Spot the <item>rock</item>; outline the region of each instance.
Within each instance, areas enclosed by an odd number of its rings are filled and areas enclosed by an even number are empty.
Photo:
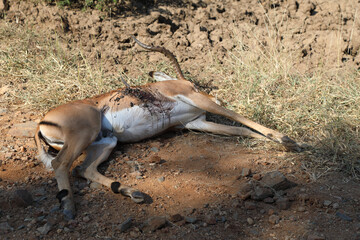
[[[164,182],[165,181],[165,177],[163,176],[157,179],[159,183],[160,182]]]
[[[325,240],[325,237],[318,234],[309,234],[307,238],[307,240]]]
[[[124,232],[132,227],[133,223],[133,219],[131,217],[129,218],[123,222],[120,226],[120,232]]]
[[[345,214],[340,212],[336,212],[336,216],[337,216],[342,219],[346,221],[351,221],[349,222],[353,221],[353,219]]]
[[[258,181],[262,178],[261,174],[255,174],[251,177],[254,179]]]
[[[281,172],[277,171],[272,171],[274,172],[269,172],[264,175],[260,182],[263,186],[269,187],[277,191],[279,190],[283,190],[296,186],[296,184],[289,181]]]
[[[274,196],[273,191],[269,188],[260,186],[256,186],[254,189],[254,190],[251,195],[251,198],[255,200],[262,200],[266,198]]]
[[[9,224],[8,222],[4,222],[0,223],[0,233],[6,233],[12,231],[13,229]]]
[[[178,222],[184,219],[180,214],[174,214],[176,215],[171,215],[170,217],[170,221],[174,223],[177,222]]]
[[[299,206],[301,207],[298,207],[297,211],[299,212],[303,212],[307,209],[303,206]]]
[[[339,204],[337,203],[333,203],[332,206],[334,209],[338,209],[339,208]]]
[[[204,219],[205,223],[207,223],[209,225],[215,225],[216,223],[216,218],[214,216],[210,215],[206,215]]]
[[[92,182],[90,185],[90,188],[93,189],[101,189],[102,187],[102,185],[101,184],[96,182]]]
[[[284,198],[283,197],[279,198],[276,202],[277,207],[281,210],[286,210],[290,208],[291,204],[288,198]]]
[[[253,225],[254,224],[254,220],[251,218],[247,218],[247,221],[249,225]]]
[[[159,155],[153,155],[155,156],[151,156],[149,160],[149,163],[158,164],[162,163],[162,161],[161,157],[157,156]]]
[[[253,210],[256,209],[256,204],[253,202],[246,201],[244,205],[245,205],[245,209],[249,210]]]
[[[8,135],[16,137],[32,137],[34,136],[37,125],[37,123],[35,122],[30,121],[30,122],[21,123],[17,124],[14,124],[8,132]]]
[[[156,216],[148,219],[144,224],[142,230],[145,232],[153,232],[165,226],[167,222],[166,218],[162,216]]]
[[[277,215],[274,215],[274,214],[269,217],[269,222],[273,224],[275,224],[279,223],[280,219],[281,218]]]
[[[243,168],[242,171],[241,175],[242,177],[246,177],[250,175],[251,173],[251,169],[247,168]]]
[[[196,222],[197,222],[197,218],[195,217],[185,217],[185,221],[188,223],[192,223],[192,224]]]
[[[82,220],[86,223],[87,223],[91,220],[89,216],[85,216],[85,218],[84,216]]]
[[[40,234],[45,235],[47,235],[50,230],[51,230],[52,226],[51,224],[47,223],[41,227],[37,228],[37,230]]]
[[[32,195],[26,190],[16,190],[13,194],[10,199],[12,207],[13,205],[20,207],[26,207],[33,204],[34,201]]]
[[[156,147],[151,147],[151,149],[150,150],[154,152],[159,152],[159,149]]]
[[[241,199],[244,200],[250,197],[253,190],[253,187],[251,183],[249,182],[245,182],[241,184],[240,183],[240,188],[238,194]]]
[[[325,207],[329,207],[331,205],[332,201],[328,200],[325,200],[323,203],[324,208]]]

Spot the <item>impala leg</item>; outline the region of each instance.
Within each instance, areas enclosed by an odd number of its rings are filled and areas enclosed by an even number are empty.
[[[250,129],[243,127],[228,126],[228,125],[219,124],[211,122],[205,120],[205,115],[197,119],[186,124],[185,128],[193,130],[203,131],[221,135],[236,136],[240,136],[251,137],[266,140],[267,138],[262,135],[250,130]]]
[[[277,131],[268,128],[262,125],[252,121],[232,111],[222,107],[214,102],[207,96],[201,93],[193,91],[191,93],[187,94],[180,99],[183,101],[209,112],[220,115],[241,123],[247,126],[252,129],[253,129],[260,133],[269,139],[279,143],[286,147],[288,149],[294,151],[301,151],[301,147],[293,140],[287,136]]]
[[[74,219],[75,215],[75,208],[74,201],[69,179],[69,170],[73,162],[81,153],[86,146],[77,145],[79,147],[71,146],[75,147],[72,151],[67,143],[63,147],[60,151],[56,157],[52,162],[52,166],[55,173],[55,177],[57,181],[59,191],[56,196],[60,203],[64,214],[67,218]]]
[[[97,182],[111,189],[115,193],[120,193],[131,198],[134,202],[139,203],[144,201],[144,197],[141,192],[133,188],[126,186],[103,175],[99,173],[97,169],[100,164],[106,160],[107,160],[111,152],[117,143],[117,138],[113,136],[114,137],[106,137],[96,142],[93,142],[86,150],[86,157],[83,163],[75,169],[77,174],[82,177],[92,181]]]

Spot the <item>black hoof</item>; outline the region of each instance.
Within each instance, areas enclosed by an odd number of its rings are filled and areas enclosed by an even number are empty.
[[[136,192],[132,192],[130,196],[132,200],[136,203],[140,203],[144,201],[144,197],[143,193],[142,193],[139,191],[134,191]]]
[[[111,189],[114,193],[118,194],[116,193],[120,193],[119,189],[121,185],[119,182],[112,182],[111,185]]]
[[[62,189],[64,190],[59,191],[56,196],[56,197],[59,201],[60,204],[62,200],[62,199],[68,195],[69,193],[70,192],[66,189]]]

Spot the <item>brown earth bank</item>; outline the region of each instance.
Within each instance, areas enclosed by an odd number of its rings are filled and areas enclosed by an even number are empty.
[[[55,196],[58,191],[53,173],[46,170],[36,158],[36,150],[32,137],[33,122],[39,121],[41,113],[35,111],[16,109],[12,106],[0,106],[1,137],[0,159],[0,239],[289,239],[360,239],[360,193],[359,182],[339,172],[321,176],[310,170],[298,154],[252,147],[263,144],[253,140],[219,137],[201,133],[185,132],[171,133],[143,142],[118,146],[107,162],[99,167],[102,173],[125,184],[134,186],[148,195],[145,203],[139,205],[96,184],[72,176],[77,212],[75,220],[64,219]],[[134,35],[145,42],[164,46],[176,54],[184,70],[200,78],[209,78],[204,70],[211,52],[221,64],[229,51],[240,46],[244,48],[268,48],[280,52],[291,53],[294,61],[293,71],[309,74],[321,64],[329,71],[359,67],[359,24],[357,10],[360,5],[358,1],[320,1],[159,1],[148,3],[141,1],[124,1],[127,5],[115,15],[108,12],[62,8],[33,1],[1,1],[0,8],[3,15],[0,24],[15,24],[12,26],[27,26],[49,34],[60,41],[67,52],[79,47],[92,62],[102,61],[108,75],[117,75],[121,70],[134,77],[139,74],[140,65],[163,59],[159,55],[135,54],[130,35]]]

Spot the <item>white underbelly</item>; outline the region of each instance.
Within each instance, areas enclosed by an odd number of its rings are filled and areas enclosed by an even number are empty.
[[[167,103],[171,105],[163,108],[150,108],[142,106],[136,106],[116,111],[114,109],[110,109],[103,115],[102,122],[102,130],[112,131],[117,138],[119,142],[136,142],[151,137],[160,133],[171,127],[183,125],[195,119],[204,113],[204,111],[198,108],[192,106],[181,101]]]

